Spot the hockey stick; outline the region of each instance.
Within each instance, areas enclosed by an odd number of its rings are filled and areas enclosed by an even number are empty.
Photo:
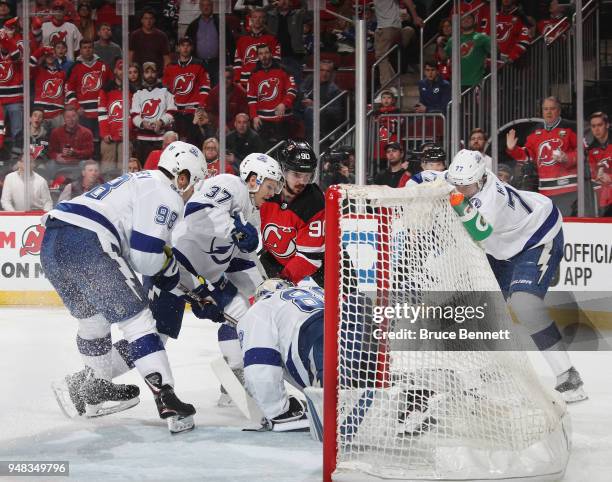
[[[201,304],[214,304],[213,300],[209,298],[203,298],[193,291],[188,288],[183,284],[179,283],[176,287],[185,294],[189,298],[191,302],[195,302]],[[223,316],[225,320],[235,327],[238,325],[238,321],[229,314],[223,313]]]

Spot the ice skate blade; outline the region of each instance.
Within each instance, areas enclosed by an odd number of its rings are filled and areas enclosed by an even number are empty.
[[[582,387],[575,388],[577,389],[566,391],[561,393],[561,397],[564,399],[567,404],[571,404],[586,400],[588,399],[588,396]]]
[[[177,415],[178,416],[173,416],[166,419],[169,430],[171,434],[175,435],[184,432],[193,430],[195,427],[193,416],[182,417]]]
[[[99,404],[86,404],[86,409],[85,416],[88,418],[94,418],[108,415],[126,410],[136,405],[140,402],[139,397],[135,397],[125,401],[121,401],[117,403],[111,402],[109,403],[116,403],[113,405],[104,405],[110,402],[103,402]]]
[[[55,381],[51,383],[51,387],[57,402],[62,412],[66,417],[70,419],[74,419],[80,416],[74,405],[70,396],[68,387],[64,379],[60,381]]]
[[[308,418],[304,418],[297,420],[289,422],[281,423],[274,423],[272,430],[274,432],[307,432],[310,430]]]

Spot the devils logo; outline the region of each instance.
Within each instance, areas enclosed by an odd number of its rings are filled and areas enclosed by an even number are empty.
[[[275,224],[268,224],[264,229],[262,236],[265,249],[279,258],[289,258],[296,252],[296,245],[295,240],[297,232],[295,228],[289,227],[279,226]]]

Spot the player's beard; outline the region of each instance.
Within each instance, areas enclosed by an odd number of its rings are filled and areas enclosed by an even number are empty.
[[[305,184],[299,184],[295,186],[295,189],[293,189],[288,185],[290,184],[285,184],[285,189],[287,192],[292,198],[297,196],[303,192],[305,188]]]

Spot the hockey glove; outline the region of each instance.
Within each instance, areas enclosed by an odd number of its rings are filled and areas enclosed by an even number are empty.
[[[153,284],[162,290],[166,291],[170,291],[176,287],[180,281],[180,277],[178,263],[172,252],[171,248],[167,247],[163,247],[167,258],[161,270],[153,278]]]
[[[216,323],[223,323],[225,320],[222,312],[218,308],[215,304],[211,303],[200,303],[195,301],[191,303],[192,311],[197,318],[202,319],[208,319]]]
[[[234,218],[234,230],[231,235],[235,245],[241,252],[248,253],[252,252],[257,249],[259,242],[259,238],[257,230],[253,225],[245,221],[239,213],[235,213],[232,217]]]

